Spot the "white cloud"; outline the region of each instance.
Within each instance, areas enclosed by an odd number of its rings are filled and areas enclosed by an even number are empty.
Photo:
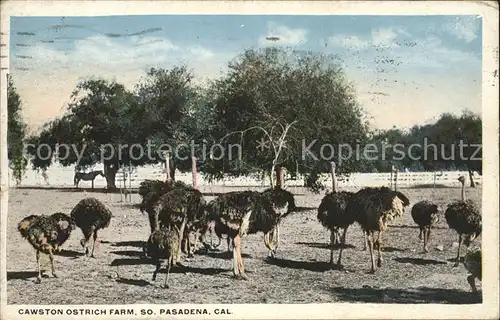
[[[278,24],[274,22],[268,22],[268,31],[267,35],[259,37],[259,45],[262,46],[277,45],[296,45],[303,44],[307,42],[307,36],[308,30],[300,28],[293,29],[283,25]],[[279,38],[279,40],[275,41],[267,40],[268,37]]]
[[[125,39],[112,39],[102,36],[95,36],[75,41],[74,47],[67,51],[63,51],[51,44],[41,44],[34,46],[16,48],[16,55],[22,55],[31,57],[31,59],[11,59],[12,73],[16,85],[23,99],[24,106],[23,115],[31,126],[38,126],[60,115],[62,109],[69,101],[71,93],[80,79],[95,76],[118,81],[131,89],[145,75],[144,71],[151,67],[169,68],[184,63],[194,72],[196,81],[201,82],[219,76],[220,71],[226,69],[227,63],[232,57],[232,52],[213,51],[198,45],[184,46],[177,45],[164,38],[154,37],[132,37]],[[17,69],[26,67],[26,71]]]
[[[456,37],[461,40],[468,42],[475,40],[478,36],[480,25],[480,16],[461,16],[453,19],[453,21],[448,23],[443,26],[443,30]]]
[[[329,38],[328,41],[331,44],[345,48],[348,48],[358,50],[366,48],[370,45],[370,41],[357,36],[346,36],[338,35]]]
[[[392,28],[378,28],[380,29],[376,29],[372,30],[371,35],[371,43],[376,46],[380,45],[387,46],[391,45],[395,42],[394,41],[398,35]]]

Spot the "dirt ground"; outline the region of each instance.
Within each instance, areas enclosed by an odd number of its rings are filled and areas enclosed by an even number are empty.
[[[434,200],[445,209],[446,204],[460,197],[460,188],[413,188],[400,190],[408,196],[411,202],[404,217],[392,222],[389,232],[384,236],[383,265],[375,274],[369,274],[370,260],[368,251],[363,251],[363,235],[357,223],[350,228],[347,235],[348,246],[343,255],[344,270],[334,270],[328,265],[329,253],[329,232],[321,226],[316,217],[317,209],[323,195],[315,195],[301,190],[296,196],[296,203],[303,209],[283,220],[280,232],[280,243],[276,259],[268,260],[262,233],[247,236],[243,241],[244,260],[248,281],[232,279],[231,258],[225,251],[227,247],[224,241],[218,249],[222,251],[200,252],[190,261],[183,260],[184,267],[172,269],[169,290],[161,287],[165,274],[161,272],[155,282],[150,279],[155,268],[147,259],[141,258],[142,244],[150,234],[147,219],[133,204],[120,202],[120,195],[69,189],[11,189],[9,196],[7,258],[8,304],[105,304],[164,303],[314,303],[337,302],[414,303],[445,303],[449,304],[480,303],[482,297],[472,294],[466,279],[468,274],[463,265],[453,268],[453,259],[456,255],[458,235],[448,227],[443,216],[433,231],[429,253],[422,254],[422,244],[418,237],[419,232],[410,214],[411,205],[424,199]],[[69,213],[75,204],[85,196],[94,196],[107,204],[114,214],[110,227],[101,231],[99,235],[101,242],[96,250],[96,258],[85,258],[79,242],[83,234],[77,228],[55,260],[59,278],[44,278],[41,284],[35,284],[36,272],[35,252],[28,242],[22,239],[16,228],[19,221],[30,214],[50,214],[57,211]],[[478,188],[466,190],[466,195],[480,205],[482,189]],[[43,269],[50,270],[49,257],[43,256]],[[138,203],[140,198],[134,193],[131,203]],[[207,200],[213,198],[207,194]],[[480,282],[476,281],[480,291]],[[474,244],[479,244],[479,237]]]

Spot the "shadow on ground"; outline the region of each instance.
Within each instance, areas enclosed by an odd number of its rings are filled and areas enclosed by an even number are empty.
[[[145,242],[143,241],[122,241],[120,242],[115,242],[110,245],[117,247],[125,246],[142,247]]]
[[[455,289],[446,289],[422,287],[408,289],[374,288],[366,286],[362,288],[346,288],[340,287],[330,288],[329,291],[337,297],[340,301],[355,302],[380,303],[412,303],[416,304],[421,303],[462,304],[473,304],[482,303],[482,296],[473,293]]]
[[[300,269],[317,272],[323,272],[335,269],[335,266],[332,266],[330,263],[321,261],[299,261],[284,259],[269,258],[264,261],[268,264],[277,266],[285,268],[296,269]]]
[[[84,252],[83,251],[79,252],[78,251],[62,249],[60,252],[56,252],[55,255],[59,256],[68,257],[77,257],[84,256]]]
[[[135,257],[139,257],[144,256],[144,253],[141,251],[123,250],[119,250],[121,251],[111,251],[112,254],[126,256]]]
[[[312,248],[329,249],[330,249],[330,245],[329,243],[325,243],[307,242],[297,242],[294,244],[300,245],[304,245]],[[345,244],[344,249],[352,248],[356,248],[354,245],[350,244]],[[342,244],[336,244],[332,247],[336,250],[340,249],[342,246]]]
[[[402,263],[408,263],[418,265],[439,265],[448,264],[446,263],[448,262],[431,259],[414,258],[406,257],[398,257],[393,259],[396,261]]]
[[[148,281],[140,279],[132,279],[122,278],[118,278],[115,280],[118,284],[119,283],[130,285],[133,285],[143,287],[151,285],[152,284]]]
[[[7,281],[12,280],[20,279],[25,280],[30,279],[28,278],[33,278],[38,276],[38,272],[34,271],[8,271],[7,274]]]
[[[209,251],[201,250],[195,253],[198,255],[203,256],[207,256],[212,258],[223,259],[228,260],[233,258],[233,252],[229,251]],[[248,254],[244,253],[241,254],[242,258],[252,258],[252,256]]]

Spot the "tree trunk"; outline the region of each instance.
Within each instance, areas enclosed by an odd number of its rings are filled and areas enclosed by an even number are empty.
[[[276,186],[279,188],[283,188],[284,184],[284,168],[280,166],[276,167],[275,166],[276,178]]]
[[[469,168],[468,173],[469,171],[470,185],[471,188],[475,188],[476,186],[473,175],[472,171]]]
[[[176,167],[174,163],[171,163],[170,166],[170,177],[171,181],[175,181],[175,175]]]
[[[107,185],[107,189],[112,190],[118,189],[117,188],[115,183],[116,175],[116,174],[118,170],[118,164],[110,162],[104,164],[104,172],[106,179]]]

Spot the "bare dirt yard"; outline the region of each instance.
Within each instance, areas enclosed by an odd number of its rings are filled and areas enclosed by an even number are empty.
[[[227,246],[224,241],[218,251],[200,252],[190,261],[182,260],[184,266],[172,269],[169,290],[161,287],[165,274],[161,272],[155,282],[150,279],[155,268],[149,260],[141,257],[143,241],[147,240],[149,228],[146,216],[142,215],[135,205],[141,200],[137,194],[132,195],[132,204],[120,202],[120,195],[69,189],[19,189],[10,190],[7,231],[7,276],[9,304],[111,304],[162,303],[314,303],[337,302],[414,303],[442,303],[453,304],[480,303],[482,297],[472,294],[466,279],[468,274],[463,265],[453,268],[453,260],[456,255],[458,236],[454,230],[449,229],[443,216],[431,236],[430,253],[423,254],[418,229],[411,217],[410,206],[423,199],[435,201],[443,208],[450,202],[460,197],[460,188],[411,188],[399,190],[408,196],[411,202],[404,217],[392,222],[388,233],[384,237],[383,250],[384,264],[375,274],[369,274],[370,264],[369,251],[363,251],[363,235],[357,223],[347,233],[348,248],[344,251],[343,262],[346,270],[334,270],[329,265],[329,232],[321,226],[316,217],[318,206],[323,196],[297,189],[296,202],[302,209],[283,220],[280,232],[280,244],[276,259],[268,260],[262,233],[248,236],[243,240],[244,263],[249,281],[232,279],[231,256],[226,253]],[[99,232],[100,243],[96,250],[96,258],[85,258],[79,241],[82,237],[81,230],[76,229],[55,259],[59,278],[45,277],[40,284],[35,284],[36,272],[35,252],[28,242],[22,239],[16,228],[19,221],[30,214],[49,214],[59,211],[69,213],[80,199],[92,195],[107,204],[114,214],[110,227]],[[480,205],[482,189],[466,189],[466,195]],[[50,271],[49,257],[43,255],[42,268]],[[207,193],[207,201],[213,197]],[[225,188],[224,192],[235,189]],[[474,243],[481,241],[480,236]]]

